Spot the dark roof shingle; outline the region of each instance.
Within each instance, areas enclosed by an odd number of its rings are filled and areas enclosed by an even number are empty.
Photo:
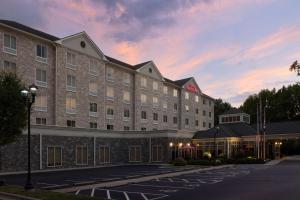
[[[11,27],[18,29],[23,31],[40,37],[51,41],[56,41],[60,39],[60,38],[57,37],[43,32],[32,28],[16,22],[8,20],[0,20],[0,24],[4,24]]]

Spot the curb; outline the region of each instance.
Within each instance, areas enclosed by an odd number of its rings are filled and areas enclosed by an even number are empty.
[[[11,193],[4,192],[0,192],[0,199],[4,198],[2,199],[15,200],[40,200],[40,199],[29,197],[15,194]]]
[[[152,180],[156,178],[161,178],[178,176],[180,175],[193,173],[198,172],[207,171],[216,169],[220,169],[233,166],[235,165],[222,165],[224,166],[208,167],[210,168],[198,169],[190,170],[177,172],[173,172],[164,174],[150,176],[138,178],[129,179],[116,181],[110,182],[101,183],[88,185],[82,186],[72,187],[54,190],[52,191],[59,192],[65,192],[63,193],[70,192],[74,192],[80,190],[91,189],[97,187],[107,188],[110,187],[115,187],[128,184],[135,183],[143,182]]]

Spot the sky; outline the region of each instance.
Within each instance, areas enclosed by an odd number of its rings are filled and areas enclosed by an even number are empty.
[[[241,105],[246,98],[264,88],[272,89],[295,83],[300,80],[294,73],[288,70],[291,63],[300,58],[300,0],[294,0],[21,0],[1,0],[0,18],[13,20],[54,35],[60,37],[64,37],[84,30],[105,54],[121,60],[130,64],[136,64],[150,60],[154,62],[164,76],[174,80],[193,76],[196,80],[202,92],[216,98],[221,98],[235,106]]]

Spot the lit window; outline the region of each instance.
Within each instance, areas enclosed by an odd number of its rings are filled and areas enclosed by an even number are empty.
[[[141,87],[146,88],[147,86],[147,79],[145,77],[141,77]]]
[[[173,89],[173,96],[176,97],[178,96],[178,90],[177,89]]]
[[[8,34],[4,34],[4,52],[8,53],[15,54],[17,53],[16,44],[16,37],[13,36]]]
[[[114,81],[114,69],[110,67],[107,67],[106,74],[106,79],[109,81]]]
[[[189,112],[189,106],[187,105],[185,105],[185,108],[186,112]]]
[[[198,104],[199,100],[199,96],[197,94],[195,97],[195,102],[197,102]]]
[[[37,68],[36,71],[36,85],[42,87],[46,87],[47,85],[47,81],[46,70],[41,69]]]
[[[90,59],[89,66],[89,72],[94,75],[96,75],[100,72],[99,71],[98,61],[94,59]]]
[[[55,146],[53,147],[48,147],[47,150],[47,165],[48,167],[52,167],[61,166],[62,164],[62,148],[60,147]]]
[[[153,97],[153,104],[154,106],[158,106],[158,97]]]
[[[71,75],[67,75],[67,91],[71,91],[75,92],[76,90],[76,80],[75,76]]]
[[[76,164],[79,165],[87,165],[88,163],[88,150],[87,146],[79,145],[77,145],[76,148]]]
[[[93,81],[89,82],[89,95],[93,96],[97,96],[97,92],[98,94],[97,89],[97,83],[95,82],[91,82]]]
[[[189,99],[189,93],[187,92],[185,92],[185,99]]]
[[[141,102],[142,104],[146,104],[147,102],[147,96],[145,94],[141,94]]]
[[[107,86],[106,89],[106,95],[107,99],[112,100],[114,99],[114,88],[109,86]]]
[[[153,89],[154,91],[158,91],[158,84],[155,80],[153,83]]]
[[[70,114],[75,114],[76,112],[76,99],[72,97],[67,97],[66,100],[66,112]]]
[[[123,100],[127,103],[131,102],[130,101],[130,92],[128,91],[123,91]]]
[[[167,95],[168,93],[168,87],[167,86],[163,86],[163,93]]]
[[[45,95],[38,95],[36,96],[35,105],[35,110],[38,111],[42,111],[46,112],[47,110],[47,96]]]

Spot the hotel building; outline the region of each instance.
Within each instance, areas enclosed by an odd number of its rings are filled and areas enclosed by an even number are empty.
[[[106,130],[147,130],[181,130],[192,132],[209,129],[214,126],[214,99],[203,93],[193,77],[174,81],[164,77],[153,61],[149,61],[134,65],[123,62],[104,54],[86,33],[82,32],[62,38],[59,38],[12,21],[0,20],[0,69],[14,72],[28,85],[34,83],[39,87],[32,117],[33,124],[66,127],[73,127]]]

